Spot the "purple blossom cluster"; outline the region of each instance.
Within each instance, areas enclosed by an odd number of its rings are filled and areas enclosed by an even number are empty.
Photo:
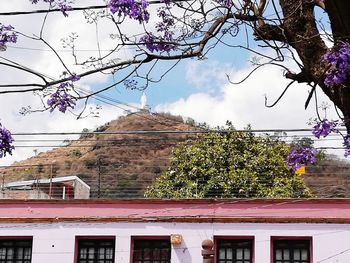
[[[347,157],[350,155],[350,134],[348,134],[344,137],[343,146],[345,147],[345,151],[344,156]]]
[[[131,89],[132,90],[137,88],[138,83],[139,82],[134,79],[128,79],[124,81],[124,85],[127,89]]]
[[[326,137],[332,132],[337,133],[340,131],[337,129],[338,123],[338,121],[330,121],[327,119],[323,119],[323,120],[317,123],[313,128],[312,132],[315,137],[319,139],[322,135],[322,137]]]
[[[108,4],[108,7],[113,14],[117,13],[118,17],[124,15],[137,20],[141,23],[142,22],[148,22],[149,20],[150,15],[147,9],[148,5],[148,1],[146,0],[137,1],[133,0],[110,0]]]
[[[169,12],[166,11],[170,9],[170,6],[165,8],[160,8],[157,10],[157,14],[161,21],[157,23],[155,27],[157,31],[160,35],[156,36],[150,33],[145,35],[140,38],[140,42],[145,45],[147,49],[151,52],[160,52],[164,51],[168,52],[174,49],[175,45],[173,44],[174,40],[174,33],[173,29],[175,25],[175,21]]]
[[[220,5],[225,7],[227,8],[231,8],[233,5],[233,1],[231,0],[215,0],[216,3],[220,4]]]
[[[73,82],[79,81],[81,77],[74,73],[67,79]]]
[[[68,15],[68,11],[72,10],[72,8],[67,2],[67,0],[41,0],[44,2],[49,3],[51,8],[59,8],[65,17],[69,16]],[[31,4],[37,4],[40,0],[29,0],[33,3]]]
[[[168,52],[174,49],[174,45],[166,41],[162,38],[157,37],[152,34],[147,34],[140,38],[140,43],[146,46],[147,49],[151,52],[159,52],[164,51]]]
[[[12,151],[13,151],[15,147],[12,144],[14,140],[11,134],[12,133],[0,124],[0,158],[5,157],[7,153],[11,155],[12,155]]]
[[[17,34],[14,32],[13,31],[14,27],[10,25],[6,26],[0,23],[0,46],[6,47],[6,44],[11,43],[16,43],[17,41]]]
[[[49,100],[48,98],[47,103],[50,109],[50,112],[53,112],[57,107],[60,112],[65,113],[68,107],[69,108],[73,109],[74,108],[76,104],[76,100],[73,96],[68,93],[72,85],[68,82],[65,82],[60,84],[56,91],[50,95]]]
[[[344,84],[350,75],[350,44],[345,42],[341,42],[340,44],[336,46],[323,57],[327,62],[331,64],[331,69],[326,73],[326,77],[324,81],[324,84],[329,87],[335,85]]]
[[[290,167],[294,170],[296,170],[302,166],[302,165],[315,164],[317,160],[316,159],[316,150],[312,148],[301,148],[301,147],[292,150],[287,159],[287,163],[289,167]]]

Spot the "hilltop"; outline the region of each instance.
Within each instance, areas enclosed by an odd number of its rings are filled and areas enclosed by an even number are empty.
[[[91,198],[127,198],[142,197],[145,189],[150,184],[162,173],[167,169],[172,147],[178,142],[189,138],[189,134],[173,133],[126,133],[130,131],[187,131],[195,129],[193,125],[185,123],[182,117],[168,114],[152,114],[147,111],[141,111],[124,116],[105,124],[94,131],[106,134],[97,134],[86,133],[81,135],[79,139],[68,142],[65,146],[42,153],[23,161],[18,162],[7,168],[0,169],[4,182],[10,182],[18,180],[29,180],[71,175],[77,175],[91,187]],[[350,163],[332,158],[328,158],[321,166],[307,167],[304,177],[306,183],[317,197],[350,197]]]

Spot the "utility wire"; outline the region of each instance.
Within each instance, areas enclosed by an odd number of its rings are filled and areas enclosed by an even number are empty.
[[[92,132],[17,132],[11,133],[16,136],[23,135],[35,136],[38,135],[83,135],[81,134],[90,135],[95,135],[99,134],[104,135],[121,135],[138,134],[136,135],[145,134],[190,134],[223,133],[268,133],[277,132],[281,133],[286,132],[311,132],[311,129],[253,129],[249,130],[243,129],[238,129],[236,130],[189,130],[185,131],[173,130],[132,130],[126,131],[104,132],[100,132],[96,131]],[[342,131],[347,131],[344,129],[339,129]]]

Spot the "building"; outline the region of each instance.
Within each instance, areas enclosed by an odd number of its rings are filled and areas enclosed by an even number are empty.
[[[18,181],[9,183],[2,185],[0,193],[0,199],[88,199],[90,195],[90,187],[83,181],[79,177],[75,176],[66,176],[62,177],[58,177],[50,179],[42,179],[34,180]]]
[[[201,246],[203,240],[214,240],[214,256],[217,263],[329,263],[333,262],[346,263],[350,262],[350,199],[334,200],[329,199],[315,200],[289,199],[282,200],[254,200],[234,199],[230,200],[76,200],[69,201],[59,200],[0,200],[0,262],[43,263],[114,263],[202,263]],[[15,261],[8,259],[16,257]]]

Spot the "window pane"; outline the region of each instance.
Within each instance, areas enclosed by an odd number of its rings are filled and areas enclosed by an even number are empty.
[[[134,240],[133,263],[170,263],[171,251],[170,240]]]
[[[81,248],[79,252],[80,255],[80,259],[86,259],[87,257],[87,248]]]
[[[233,250],[230,248],[229,247],[226,251],[227,255],[226,253],[226,259],[233,259]]]
[[[112,248],[107,248],[106,251],[106,259],[113,259],[114,251],[114,249]]]
[[[79,253],[78,258],[80,263],[113,263],[114,259],[115,240],[97,239],[87,239],[85,240],[81,239],[79,240],[78,241],[78,249]]]
[[[299,249],[295,249],[293,254],[294,258],[294,260],[300,260],[300,250]]]
[[[89,248],[88,251],[88,259],[94,259],[95,249],[93,248]]]
[[[273,244],[274,248],[274,263],[310,263],[309,251],[310,241],[308,240],[274,240]]]
[[[253,244],[252,240],[227,239],[224,240],[217,240],[216,244],[218,244],[216,246],[218,250],[217,257],[217,261],[220,263],[252,263],[251,253]]]
[[[0,262],[3,263],[30,263],[31,261],[32,240],[0,240]]]
[[[244,249],[244,258],[245,260],[250,259],[250,252],[252,252],[248,249]]]
[[[97,254],[98,259],[105,259],[105,248],[99,248],[98,251],[98,256]]]
[[[225,259],[225,249],[221,248],[220,250],[219,248],[219,259]]]
[[[5,259],[6,257],[6,248],[0,248],[0,259]]]
[[[308,250],[304,249],[301,251],[302,258],[301,256],[302,260],[308,260]]]
[[[7,259],[14,259],[14,248],[12,247],[13,248],[8,248],[7,251]]]
[[[276,253],[276,260],[282,260],[282,250],[281,249],[277,249],[275,253]]]

